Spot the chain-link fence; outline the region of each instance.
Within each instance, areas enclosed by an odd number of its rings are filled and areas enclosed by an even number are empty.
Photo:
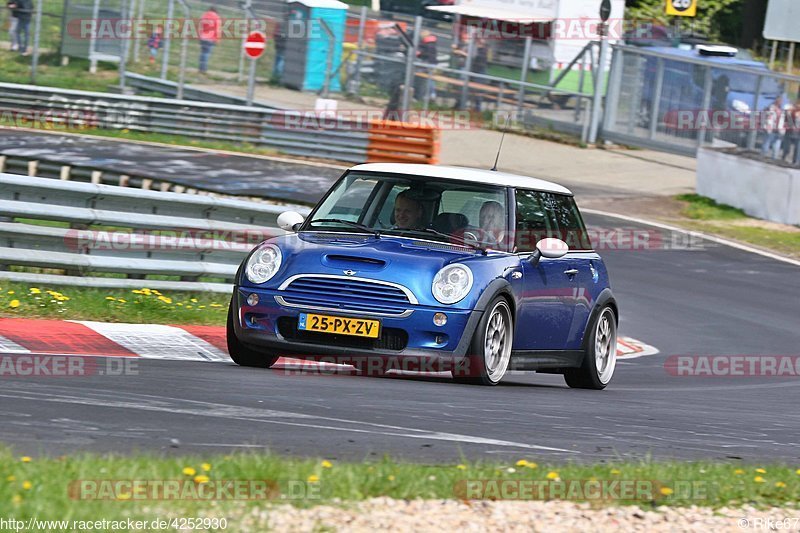
[[[614,140],[694,155],[699,146],[707,144],[735,147],[761,152],[763,156],[800,164],[800,95],[798,89],[800,78],[773,72],[761,63],[745,58],[728,57],[733,54],[706,50],[705,55],[677,49],[648,49],[619,46],[615,48],[604,123],[604,136]]]

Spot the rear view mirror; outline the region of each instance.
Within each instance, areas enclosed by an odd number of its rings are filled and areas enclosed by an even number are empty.
[[[305,221],[304,217],[298,213],[294,211],[287,211],[280,214],[277,219],[277,223],[279,227],[285,231],[296,231],[297,227]]]

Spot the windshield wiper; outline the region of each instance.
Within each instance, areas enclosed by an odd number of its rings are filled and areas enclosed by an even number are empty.
[[[373,234],[377,238],[375,239],[380,239],[381,235],[379,231],[375,229],[360,223],[342,219],[318,219],[310,221],[308,225],[312,225],[316,223],[336,223],[345,225],[357,228],[368,232]]]
[[[456,239],[459,243],[469,247],[473,249],[481,251],[485,256],[487,253],[487,249],[477,244],[468,241],[461,237],[454,235],[441,232],[432,228],[412,229],[410,228],[406,229],[402,229],[398,228],[397,230],[402,231],[416,232],[423,233],[429,233],[433,234],[450,239]]]

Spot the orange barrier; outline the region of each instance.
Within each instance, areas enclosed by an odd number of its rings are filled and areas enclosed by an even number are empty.
[[[367,162],[393,162],[431,164],[437,164],[439,160],[440,148],[440,129],[427,125],[413,125],[401,122],[376,120],[370,124]]]

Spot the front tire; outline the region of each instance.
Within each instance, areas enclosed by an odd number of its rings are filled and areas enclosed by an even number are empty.
[[[508,302],[502,297],[497,297],[492,302],[478,324],[469,350],[469,354],[464,361],[453,370],[453,377],[457,382],[493,386],[498,384],[506,373],[510,360],[514,334],[513,317]]]
[[[598,315],[590,330],[590,335],[586,344],[582,366],[578,368],[571,368],[566,370],[564,375],[567,385],[572,388],[578,388],[600,390],[604,389],[612,379],[616,365],[617,329],[617,321],[615,313],[611,306],[605,306]]]
[[[227,344],[230,357],[239,366],[259,368],[271,368],[277,361],[280,356],[254,350],[243,344],[236,335],[233,321],[234,303],[232,300],[229,308],[227,320]]]

